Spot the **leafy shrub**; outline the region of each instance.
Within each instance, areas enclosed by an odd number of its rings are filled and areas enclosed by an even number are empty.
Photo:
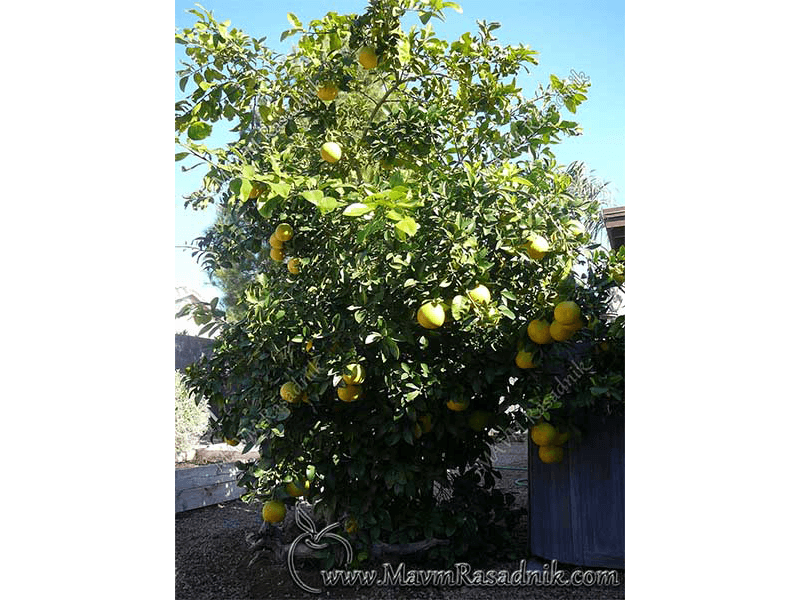
[[[205,398],[198,403],[186,387],[183,376],[179,371],[175,371],[175,457],[176,461],[180,460],[181,455],[185,455],[197,442],[207,429],[209,420],[209,410]]]

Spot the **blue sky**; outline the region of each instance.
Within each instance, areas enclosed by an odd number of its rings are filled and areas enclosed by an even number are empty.
[[[546,82],[551,72],[565,78],[573,69],[589,76],[592,82],[587,101],[580,106],[575,117],[585,131],[582,136],[566,140],[553,148],[563,165],[576,160],[585,162],[600,180],[609,182],[610,205],[624,205],[625,66],[624,45],[625,39],[624,4],[623,0],[552,0],[547,2],[536,0],[465,0],[460,2],[463,14],[447,9],[445,22],[431,20],[438,37],[452,41],[466,31],[477,32],[476,20],[497,21],[503,26],[494,33],[503,44],[526,44],[538,52],[539,66],[517,80],[525,96],[531,96],[537,84]],[[367,0],[296,1],[292,3],[248,0],[208,0],[200,3],[219,20],[231,20],[231,25],[255,37],[267,36],[266,44],[277,50],[288,51],[292,39],[279,43],[281,33],[290,27],[285,14],[290,10],[305,23],[330,11],[342,13],[360,13],[367,5]],[[198,188],[203,175],[203,167],[184,173],[175,165],[175,246],[190,242],[214,221],[214,208],[199,212],[183,208],[183,196]],[[175,248],[175,285],[193,288],[209,299],[218,294],[188,251]],[[185,11],[196,6],[194,2],[175,0],[175,23],[178,28],[190,27],[197,18]],[[221,145],[234,134],[217,131],[208,139],[209,145]],[[176,70],[183,55],[182,46],[176,46]],[[181,96],[175,79],[176,98]]]

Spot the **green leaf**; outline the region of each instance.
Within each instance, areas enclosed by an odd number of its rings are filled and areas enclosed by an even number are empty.
[[[324,197],[324,193],[320,190],[309,190],[301,192],[301,196],[314,205],[318,206],[322,201]]]
[[[373,211],[374,208],[362,203],[352,203],[341,213],[345,216],[356,217],[361,216],[368,213]]]
[[[181,153],[176,153],[175,157],[175,161],[177,162],[185,158],[190,154],[187,152],[179,152]]]
[[[249,196],[253,188],[251,181],[248,179],[242,179],[240,188],[239,193],[239,198],[241,202],[246,202],[249,198]]]
[[[399,356],[399,348],[392,338],[387,337],[383,338],[381,342],[384,348],[389,352],[391,356],[398,360]]]
[[[189,138],[196,141],[201,140],[207,137],[211,134],[212,130],[212,125],[202,122],[196,122],[189,126],[187,133]]]
[[[335,198],[327,196],[324,196],[321,201],[317,202],[317,206],[324,215],[334,210],[343,204]]]
[[[286,30],[281,34],[280,41],[284,41],[286,38],[291,36],[299,32],[301,30],[296,28],[294,29]]]
[[[407,402],[411,402],[412,401],[421,394],[421,390],[415,390],[404,395]]]
[[[274,155],[270,155],[269,160],[270,160],[270,164],[274,173],[283,179],[289,178],[289,176],[284,172],[282,170],[279,163]]]
[[[288,13],[287,14],[287,19],[291,25],[292,25],[297,28],[302,28],[302,24],[300,20],[299,20],[297,16],[290,12]]]
[[[284,183],[277,183],[269,182],[269,186],[271,190],[273,196],[279,196],[284,198],[288,197],[291,190],[291,185]]]
[[[270,219],[275,208],[277,207],[278,203],[277,197],[273,197],[268,199],[264,199],[262,195],[257,201],[256,206],[259,213],[262,217],[266,219]]]
[[[509,318],[512,319],[512,320],[516,318],[515,314],[506,306],[505,305],[501,305],[498,309],[500,313]]]
[[[411,217],[404,217],[403,219],[395,224],[395,228],[400,231],[410,236],[414,236],[418,230],[419,226],[415,220]]]
[[[185,87],[189,77],[188,75],[183,77],[182,77],[179,82],[179,86],[181,91],[185,91]]]
[[[380,339],[381,339],[382,335],[381,334],[377,332],[373,332],[366,336],[365,341],[364,340],[365,345],[368,345]]]
[[[241,171],[244,178],[252,180],[256,176],[255,168],[251,165],[243,165]]]
[[[334,32],[331,32],[328,37],[330,45],[330,52],[332,53],[341,48],[342,44],[341,38]]]
[[[462,295],[457,295],[452,299],[451,306],[451,311],[453,318],[457,321],[461,319],[469,310],[470,304],[466,297]]]

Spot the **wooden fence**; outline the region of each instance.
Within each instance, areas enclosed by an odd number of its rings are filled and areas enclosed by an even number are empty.
[[[557,464],[544,464],[538,457],[538,449],[529,438],[529,526],[530,552],[535,556],[577,565],[610,568],[624,568],[624,506],[625,502],[624,451],[624,417],[596,417],[589,419],[588,434],[578,443],[568,442],[563,461]]]

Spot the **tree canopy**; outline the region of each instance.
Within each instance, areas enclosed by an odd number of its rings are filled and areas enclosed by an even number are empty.
[[[371,543],[447,538],[454,543],[430,552],[450,561],[472,548],[500,552],[515,515],[504,496],[492,489],[499,473],[490,466],[490,444],[500,436],[544,420],[580,439],[583,412],[621,410],[624,320],[608,318],[608,299],[621,280],[609,270],[624,258],[597,247],[586,230],[598,222],[599,202],[558,165],[551,146],[582,131],[576,121],[562,118],[561,109],[573,114],[587,97],[589,80],[551,76],[527,99],[515,80],[521,71],[537,65],[537,53],[524,45],[502,46],[492,34],[500,24],[483,22],[450,43],[436,36],[431,20],[456,4],[439,0],[373,0],[361,16],[330,13],[305,25],[289,13],[296,46],[284,56],[200,8],[195,26],[176,32],[189,60],[177,76],[186,97],[176,103],[176,160],[197,159],[208,169],[201,188],[187,200],[187,206],[224,205],[225,216],[199,241],[199,259],[209,272],[249,266],[239,319],[222,327],[213,356],[188,371],[190,386],[219,409],[219,434],[261,449],[261,460],[244,466],[248,498],[293,502],[298,487],[327,519],[353,518],[351,537],[367,557]],[[579,355],[589,371],[564,394],[557,387],[557,379]],[[208,148],[203,140],[226,121],[239,138],[222,148]],[[404,29],[400,18],[416,11],[421,23]],[[532,320],[549,332],[537,342],[530,332]],[[434,494],[435,489],[451,490],[446,501]]]

